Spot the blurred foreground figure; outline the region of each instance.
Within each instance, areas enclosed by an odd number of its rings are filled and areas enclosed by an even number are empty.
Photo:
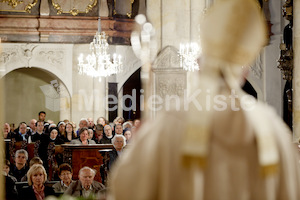
[[[255,0],[219,0],[206,14],[201,25],[201,35],[203,54],[200,65],[203,69],[200,76],[197,72],[191,81],[193,84],[191,92],[194,98],[184,110],[179,112],[165,112],[153,122],[146,124],[140,128],[137,140],[117,162],[111,173],[110,188],[110,199],[135,200],[181,200],[185,199],[226,200],[263,200],[284,199],[295,200],[300,199],[300,182],[296,148],[292,143],[288,128],[270,107],[251,98],[242,91],[239,84],[242,78],[242,66],[247,66],[257,55],[265,43],[267,34],[265,30],[266,26],[261,10]]]

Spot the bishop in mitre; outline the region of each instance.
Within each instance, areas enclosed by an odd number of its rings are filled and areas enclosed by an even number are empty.
[[[192,199],[219,200],[300,200],[300,186],[299,165],[296,148],[292,143],[289,130],[272,108],[260,102],[250,104],[251,100],[242,91],[239,84],[242,76],[242,67],[250,64],[266,43],[266,25],[260,8],[256,0],[219,0],[207,12],[201,25],[201,31],[200,35],[203,53],[200,64],[203,68],[193,81],[192,91],[209,91],[210,98],[207,98],[207,92],[202,92],[197,95],[198,104],[190,103],[187,110],[178,112],[174,111],[162,113],[154,122],[146,124],[140,128],[138,137],[127,151],[119,160],[112,171],[109,184],[110,188],[109,199],[124,200],[188,200]],[[218,105],[213,101],[214,97],[224,101]],[[234,98],[225,98],[234,94]],[[223,106],[228,109],[219,109]],[[202,109],[198,107],[202,104]]]

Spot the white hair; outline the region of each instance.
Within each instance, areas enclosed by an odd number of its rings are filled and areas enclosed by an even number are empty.
[[[113,146],[115,146],[114,143],[117,137],[118,138],[122,138],[123,140],[123,147],[126,146],[126,139],[123,135],[119,134],[117,134],[112,138],[112,142]]]
[[[81,175],[82,171],[86,170],[90,170],[93,174],[94,177],[96,175],[96,171],[93,169],[87,166],[85,166],[79,170],[79,177]]]
[[[86,121],[88,124],[88,122],[87,118],[82,118],[81,117],[80,122],[82,121]]]

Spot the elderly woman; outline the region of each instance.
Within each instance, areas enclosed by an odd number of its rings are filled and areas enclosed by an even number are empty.
[[[45,186],[44,183],[45,183],[47,179],[47,175],[44,167],[40,164],[35,164],[28,170],[27,174],[28,182],[29,187],[25,188],[23,188],[19,194],[19,198],[17,199],[24,200],[44,200],[46,196],[54,195],[55,193],[52,187]]]
[[[84,128],[79,129],[79,138],[77,139],[72,140],[70,144],[81,144],[85,145],[92,144],[96,144],[94,140],[92,140],[88,139],[89,135],[88,133],[88,129],[86,127],[82,127]]]
[[[62,193],[66,191],[71,183],[74,181],[72,179],[73,171],[70,165],[66,163],[64,163],[60,165],[58,169],[58,175],[61,181],[57,183],[52,186],[55,192],[58,193]]]
[[[113,164],[121,154],[122,153],[124,148],[126,145],[126,138],[122,135],[117,134],[113,137],[112,142],[113,146],[114,146],[113,150],[109,152],[109,158],[110,156],[109,164],[109,168],[110,170]]]

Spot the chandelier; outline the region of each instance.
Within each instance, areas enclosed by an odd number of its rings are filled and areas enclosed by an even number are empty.
[[[122,72],[123,68],[122,59],[121,55],[113,54],[113,58],[111,60],[111,56],[108,52],[109,46],[105,32],[101,32],[101,20],[99,16],[98,21],[98,30],[95,35],[93,40],[90,44],[89,48],[91,53],[85,58],[85,61],[82,53],[78,58],[78,68],[79,74],[83,74],[94,77],[105,77]]]
[[[200,52],[200,49],[197,43],[192,43],[188,44],[180,44],[179,54],[180,60],[180,67],[187,71],[192,71],[199,70],[199,66],[197,60],[198,57]]]

